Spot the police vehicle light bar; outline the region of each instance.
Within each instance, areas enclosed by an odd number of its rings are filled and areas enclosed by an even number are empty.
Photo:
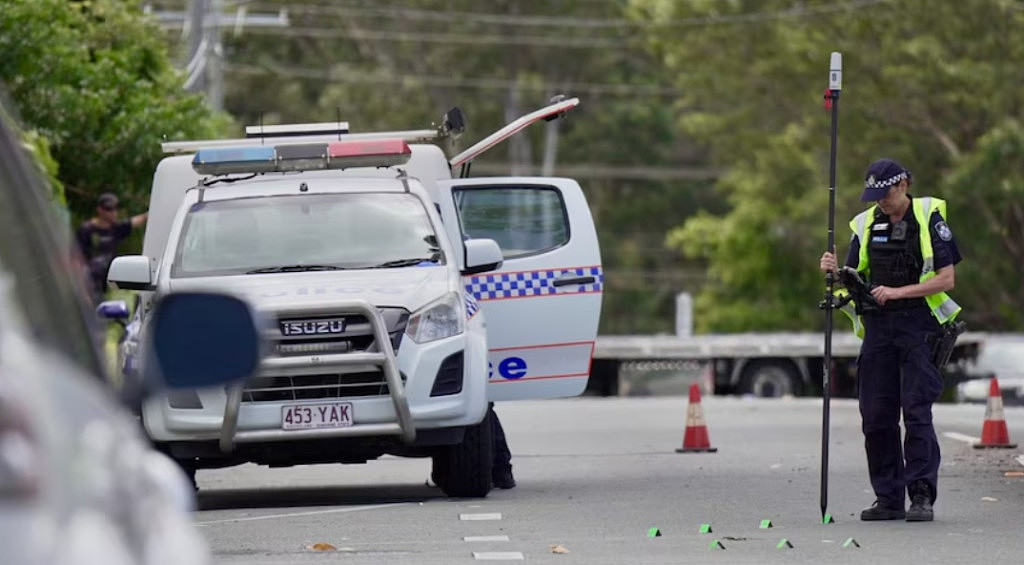
[[[411,158],[411,149],[405,141],[400,139],[386,139],[382,140],[375,140],[344,142],[337,142],[328,144],[328,157],[331,162],[342,160],[350,167],[365,166],[396,166],[405,164]]]
[[[324,143],[281,144],[270,146],[198,149],[192,161],[192,168],[200,175],[219,175],[245,173],[252,174],[273,172],[336,169],[355,167],[387,167],[404,165],[411,157],[411,149],[403,139],[381,139],[361,141],[345,141]]]

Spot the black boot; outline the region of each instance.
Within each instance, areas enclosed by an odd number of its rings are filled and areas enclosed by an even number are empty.
[[[505,468],[495,469],[492,472],[492,483],[495,488],[504,489],[511,489],[515,487],[516,483],[513,476],[511,466]]]
[[[912,486],[910,490],[911,504],[909,509],[906,514],[906,521],[910,522],[925,521],[932,521],[934,517],[932,502],[932,490],[929,484],[922,480],[917,480]]]
[[[873,503],[871,507],[864,509],[861,513],[860,519],[863,521],[900,520],[906,518],[906,513],[902,507],[896,507],[879,499]]]

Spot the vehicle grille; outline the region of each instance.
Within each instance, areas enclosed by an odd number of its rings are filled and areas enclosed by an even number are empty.
[[[243,391],[243,402],[270,402],[358,397],[388,396],[390,393],[382,370],[340,374],[317,374],[285,376],[258,377],[249,382]]]
[[[270,344],[270,357],[291,357],[324,354],[379,352],[369,320],[364,315],[325,311],[300,317],[279,317],[273,327],[264,330],[264,334]],[[243,390],[243,402],[271,402],[344,398],[389,396],[390,392],[382,368],[373,366],[362,365],[324,374],[324,367],[309,366],[310,374],[298,374],[293,370],[285,374],[261,374],[248,382]],[[283,323],[344,319],[344,330],[324,335],[284,335]],[[397,354],[408,320],[408,312],[403,309],[380,309],[392,346]]]
[[[299,318],[278,318],[276,326],[266,331],[273,346],[272,354],[281,357],[308,355],[320,353],[372,352],[379,351],[374,342],[374,337],[370,323],[363,315],[338,313],[315,314]],[[338,333],[322,335],[283,335],[280,327],[282,323],[302,321],[333,320],[344,319],[344,330]],[[400,309],[381,309],[394,352],[398,352],[408,319],[408,312]]]

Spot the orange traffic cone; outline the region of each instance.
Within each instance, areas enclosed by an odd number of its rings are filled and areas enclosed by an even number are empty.
[[[990,389],[980,443],[973,444],[975,448],[1014,448],[1017,444],[1010,444],[1007,426],[1004,417],[1003,402],[997,379],[993,377],[990,382]]]
[[[683,445],[675,451],[680,453],[691,452],[716,452],[717,448],[711,447],[701,405],[701,398],[699,386],[695,382],[689,389],[689,403]]]

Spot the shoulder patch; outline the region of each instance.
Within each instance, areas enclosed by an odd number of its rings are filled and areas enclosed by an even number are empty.
[[[938,221],[934,226],[935,231],[937,236],[943,241],[950,241],[953,236],[952,232],[948,225],[943,221]]]

